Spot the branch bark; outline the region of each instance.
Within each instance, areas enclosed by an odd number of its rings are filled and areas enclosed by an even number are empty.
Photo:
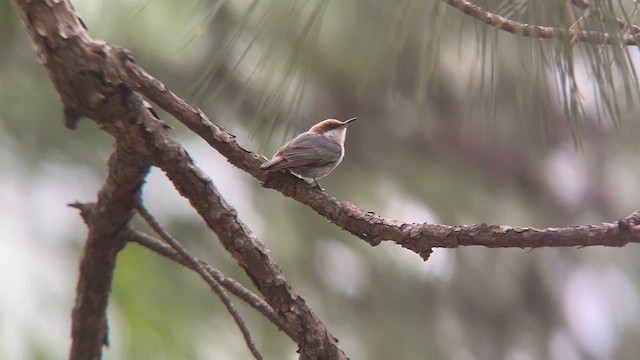
[[[98,196],[97,206],[91,216],[86,218],[89,231],[80,264],[75,304],[72,314],[72,346],[70,352],[70,359],[97,359],[101,357],[102,345],[108,345],[108,330],[106,313],[109,295],[118,252],[125,246],[126,240],[120,234],[121,229],[127,224],[133,215],[134,201],[148,171],[149,166],[120,148],[116,148],[109,161],[109,175]]]

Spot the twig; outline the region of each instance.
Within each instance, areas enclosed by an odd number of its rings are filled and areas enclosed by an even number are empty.
[[[203,261],[198,259],[199,263],[204,267],[211,276],[215,278],[218,283],[249,305],[257,310],[267,318],[280,329],[293,338],[291,330],[286,323],[282,322],[271,306],[261,298],[235,280],[209,265]],[[193,270],[192,264],[172,247],[153,237],[141,231],[130,229],[125,234],[127,241],[134,242],[155,252],[165,257],[181,264]]]
[[[631,24],[624,20],[619,18],[615,18],[619,28],[622,30],[629,28],[633,35],[638,35],[640,32],[640,27],[633,24]],[[574,6],[581,9],[585,11],[585,14],[589,14],[589,12],[593,9],[590,2],[585,0],[571,0]],[[602,21],[605,21],[604,16],[601,11],[596,10],[598,18]],[[636,9],[637,4],[633,7]]]
[[[639,42],[635,34],[613,35],[605,33],[589,31],[583,31],[579,29],[566,29],[520,23],[488,11],[483,8],[468,1],[462,0],[441,0],[454,8],[468,15],[493,27],[521,36],[546,39],[564,37],[569,37],[574,42],[583,42],[604,45],[616,44],[620,43],[624,45],[638,46]]]
[[[200,275],[210,286],[223,303],[233,318],[242,333],[246,343],[251,352],[256,359],[262,360],[263,357],[256,347],[252,339],[249,331],[246,325],[240,315],[220,284],[205,268],[198,259],[193,256],[176,240],[165,230],[143,204],[141,200],[136,203],[136,209],[140,215],[155,232],[189,263],[190,267]]]

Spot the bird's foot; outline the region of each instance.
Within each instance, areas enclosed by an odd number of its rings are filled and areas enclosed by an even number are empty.
[[[325,191],[320,185],[316,179],[313,179],[315,186],[317,189],[324,192]]]

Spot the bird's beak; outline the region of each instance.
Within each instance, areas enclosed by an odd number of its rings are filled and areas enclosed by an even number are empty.
[[[356,120],[357,120],[357,117],[354,117],[349,119],[345,121],[344,120],[344,125],[347,125]]]

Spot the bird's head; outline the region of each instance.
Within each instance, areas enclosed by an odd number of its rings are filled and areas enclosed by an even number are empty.
[[[322,135],[328,132],[339,131],[346,131],[346,127],[351,123],[357,119],[357,117],[353,117],[343,122],[335,119],[330,119],[324,120],[311,127],[309,131],[311,133]]]

